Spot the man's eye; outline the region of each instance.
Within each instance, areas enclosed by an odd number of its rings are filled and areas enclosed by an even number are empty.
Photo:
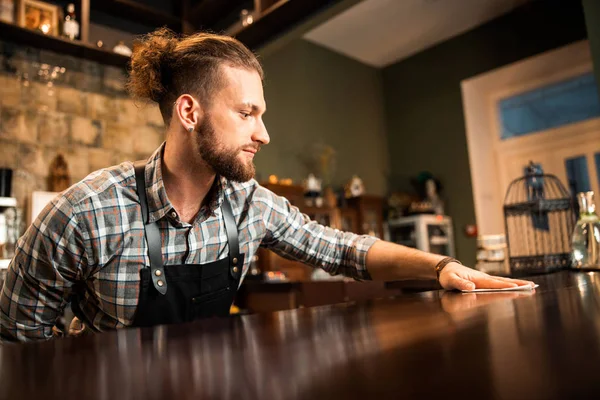
[[[243,118],[248,118],[251,114],[244,112],[240,112],[240,114],[241,114]]]

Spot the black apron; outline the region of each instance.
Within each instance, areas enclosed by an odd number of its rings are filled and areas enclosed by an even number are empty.
[[[217,316],[228,316],[241,278],[244,255],[240,255],[237,227],[229,201],[225,196],[221,206],[228,241],[229,257],[205,264],[188,264],[163,266],[161,236],[156,223],[148,224],[149,216],[147,205],[144,168],[146,162],[136,162],[135,167],[137,191],[142,208],[142,213],[149,252],[150,266],[142,268],[140,272],[140,293],[137,309],[132,326],[150,326],[186,322],[202,318]]]
[[[188,264],[163,266],[161,237],[157,223],[148,223],[149,217],[146,195],[145,174],[145,162],[135,162],[135,170],[137,191],[140,201],[150,262],[150,266],[143,266],[140,271],[140,289],[137,309],[131,326],[136,327],[187,322],[202,318],[228,316],[240,282],[245,255],[239,253],[239,245],[237,228],[229,201],[225,196],[221,206],[228,242],[229,254],[227,258],[204,264]],[[94,329],[82,314],[76,297],[72,303],[74,314],[82,320],[88,322],[88,326]]]

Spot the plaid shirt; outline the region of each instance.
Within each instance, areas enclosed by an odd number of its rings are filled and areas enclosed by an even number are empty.
[[[132,162],[125,163],[95,172],[56,197],[41,213],[18,242],[17,251],[9,267],[0,300],[0,337],[5,340],[51,339],[53,326],[67,304],[71,293],[78,287],[80,307],[86,318],[100,331],[128,326],[132,323],[137,306],[140,287],[140,269],[150,264]],[[150,222],[157,222],[161,234],[164,266],[179,264],[202,264],[228,257],[227,239],[220,207],[223,197],[228,195],[238,228],[240,252],[246,254],[243,275],[247,272],[252,257],[260,246],[270,249],[282,256],[322,268],[331,274],[342,274],[359,279],[370,279],[365,265],[367,251],[377,239],[343,232],[317,224],[284,199],[262,187],[254,180],[244,183],[235,183],[222,178],[217,179],[208,197],[207,205],[202,208],[191,224],[181,221],[168,199],[161,175],[161,159],[164,143],[148,160],[145,171]]]

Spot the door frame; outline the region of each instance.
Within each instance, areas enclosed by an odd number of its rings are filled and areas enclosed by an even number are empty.
[[[592,71],[593,67],[588,40],[583,40],[512,64],[465,80],[461,82],[466,133],[476,219],[479,235],[486,235],[504,233],[505,229],[502,209],[506,188],[503,187],[500,164],[497,154],[499,146],[509,146],[510,139],[504,143],[500,139],[500,124],[497,107],[498,100],[503,98],[557,82]],[[600,128],[600,118],[572,124],[573,129],[582,124],[596,124]]]

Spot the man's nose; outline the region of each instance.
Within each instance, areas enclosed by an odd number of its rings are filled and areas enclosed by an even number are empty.
[[[255,141],[259,142],[264,145],[268,144],[270,142],[270,138],[265,125],[261,118],[260,122],[257,130],[255,131],[252,139]]]

